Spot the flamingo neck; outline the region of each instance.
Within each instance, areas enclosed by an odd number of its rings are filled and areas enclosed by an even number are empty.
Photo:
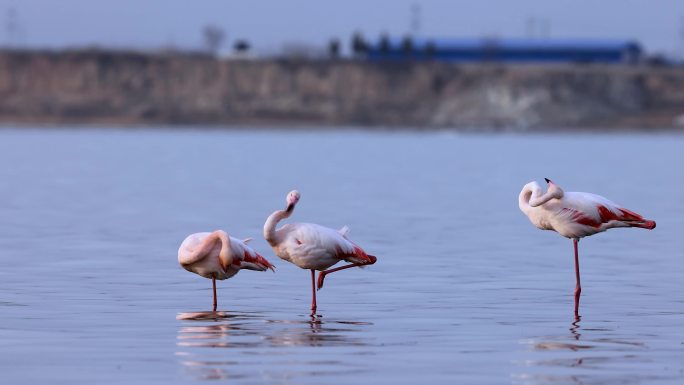
[[[534,182],[530,182],[524,186],[522,190],[519,195],[519,207],[524,213],[528,214],[533,207],[529,202],[533,199],[538,199],[541,195],[541,188],[538,183]]]
[[[564,194],[563,190],[556,185],[550,184],[548,189],[543,195],[541,192],[541,187],[535,182],[531,182],[524,187],[519,198],[519,205],[524,212],[523,205],[529,209],[540,206],[554,198],[559,199],[563,198]]]
[[[219,254],[219,259],[224,268],[227,269],[232,263],[232,254],[230,250],[230,238],[226,232],[222,231],[217,231],[217,235],[221,242],[221,248]]]
[[[267,219],[264,225],[264,237],[269,244],[273,247],[277,245],[278,243],[276,231],[276,226],[280,221],[289,217],[292,213],[294,209],[294,204],[288,205],[287,210],[279,210],[272,213]]]

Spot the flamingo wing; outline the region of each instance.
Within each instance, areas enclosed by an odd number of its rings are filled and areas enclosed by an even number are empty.
[[[319,255],[325,258],[330,258],[338,260],[343,260],[354,263],[368,263],[372,262],[372,258],[366,254],[364,250],[345,237],[349,230],[345,227],[339,231],[315,224],[307,223],[295,223],[287,225],[288,247],[291,251],[290,254],[296,254]]]
[[[646,220],[640,215],[630,210],[626,209],[604,197],[595,194],[578,192],[569,192],[564,195],[563,203],[558,215],[574,222],[596,228],[612,223],[614,221],[625,226],[642,227],[651,225],[655,226],[655,222]]]
[[[349,227],[345,225],[339,231],[338,229],[338,233],[344,237],[346,239],[348,239],[348,235],[350,231]]]
[[[185,238],[185,239],[180,246],[178,252],[178,257],[179,263],[183,266],[188,266],[198,262],[208,257],[215,250],[216,240],[210,241],[208,238],[211,233],[207,232],[201,232],[192,234]],[[218,253],[215,254],[218,258]]]
[[[241,269],[245,269],[259,271],[264,271],[268,269],[275,271],[273,265],[265,258],[250,247],[244,242],[235,238],[231,237],[231,251],[233,254],[233,259],[232,264],[234,268]]]

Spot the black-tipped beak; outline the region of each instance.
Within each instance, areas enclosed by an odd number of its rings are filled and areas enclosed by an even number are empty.
[[[287,203],[286,210],[287,212],[291,212],[294,208],[294,204],[293,203],[289,203],[288,205]]]
[[[551,183],[551,180],[547,179],[549,178],[544,178],[547,183]]]

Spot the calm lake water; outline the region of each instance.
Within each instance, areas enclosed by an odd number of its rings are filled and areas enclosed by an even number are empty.
[[[261,384],[509,384],[680,384],[684,382],[684,137],[680,135],[462,135],[443,133],[390,133],[278,131],[1,129],[0,134],[0,365],[4,384],[175,384],[206,383]],[[571,240],[534,228],[517,207],[517,196],[524,183],[550,177],[567,191],[594,191],[658,221],[657,230],[615,229],[580,242],[583,293],[580,321],[573,323],[574,276]],[[380,259],[375,266],[332,274],[318,295],[321,318],[312,322],[308,315],[310,300],[309,272],[276,258],[261,236],[264,219],[273,211],[283,207],[286,193],[295,187],[303,194],[292,220],[314,222],[336,228],[350,225],[351,238]],[[220,228],[239,238],[254,237],[253,246],[277,266],[277,273],[245,271],[218,284],[221,319],[203,319],[192,313],[211,311],[211,282],[178,267],[177,248],[187,234]]]

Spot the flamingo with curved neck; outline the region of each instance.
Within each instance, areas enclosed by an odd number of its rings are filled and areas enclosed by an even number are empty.
[[[579,319],[579,302],[581,291],[578,249],[578,243],[581,238],[599,233],[612,228],[625,227],[631,227],[642,228],[651,230],[656,227],[655,221],[645,219],[640,215],[621,206],[599,195],[582,192],[564,192],[560,187],[545,177],[548,187],[546,192],[542,192],[541,186],[535,181],[529,183],[525,185],[519,195],[519,207],[536,227],[543,230],[552,230],[565,237],[573,240],[575,265],[576,285],[574,293],[574,311],[576,319]]]
[[[217,230],[211,233],[206,232],[191,234],[183,241],[178,251],[178,259],[181,266],[185,269],[206,278],[212,279],[213,297],[213,311],[216,312],[217,305],[216,280],[224,280],[232,277],[242,269],[261,271],[269,269],[274,270],[273,265],[247,245],[251,239],[239,240],[229,236],[224,230]]]
[[[288,223],[276,230],[277,223],[290,217],[300,198],[300,193],[294,189],[286,196],[286,206],[284,210],[277,210],[268,217],[264,225],[264,237],[271,246],[277,256],[300,267],[311,271],[312,296],[311,315],[315,316],[317,308],[316,291],[321,289],[326,275],[345,269],[373,264],[377,261],[376,257],[368,254],[348,238],[349,230],[346,226],[339,230],[335,230],[312,223]],[[350,264],[332,269],[328,269],[340,261],[350,262]],[[315,279],[315,270],[319,271],[318,280]]]

